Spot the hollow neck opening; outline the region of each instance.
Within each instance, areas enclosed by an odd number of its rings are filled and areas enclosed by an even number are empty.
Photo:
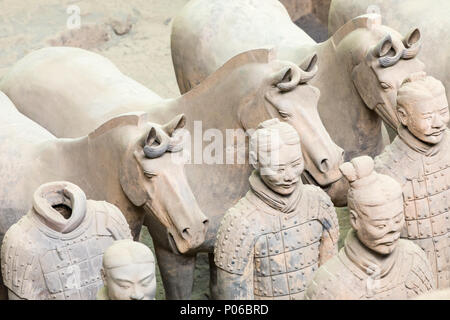
[[[66,220],[70,218],[72,214],[72,208],[67,205],[63,204],[57,204],[52,206],[53,210],[54,209],[62,215]]]

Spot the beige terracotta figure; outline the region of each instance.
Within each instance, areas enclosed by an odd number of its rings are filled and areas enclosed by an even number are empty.
[[[155,260],[152,251],[145,245],[139,242],[128,240],[117,240],[104,252],[101,272],[104,285],[99,291],[97,295],[97,300],[154,300],[156,292]]]
[[[131,239],[130,229],[123,215],[117,207],[109,203],[102,201],[87,200],[83,191],[77,186],[68,182],[62,181],[43,184],[34,192],[32,209],[7,231],[4,237],[1,248],[1,265],[3,281],[8,289],[8,299],[46,300],[90,300],[95,299],[97,292],[102,285],[101,272],[101,264],[103,252],[116,240],[123,239]]]
[[[450,289],[442,289],[440,290],[433,290],[429,292],[425,293],[414,298],[412,299],[415,300],[450,300]]]
[[[314,186],[303,184],[300,179],[304,164],[301,154],[298,134],[291,126],[276,119],[262,122],[251,138],[250,156],[253,157],[255,170],[250,177],[250,191],[235,206],[228,210],[220,226],[215,246],[215,263],[218,268],[216,299],[302,299],[306,285],[320,265],[337,253],[337,243],[339,236],[338,220],[333,206],[328,196],[320,189]]]
[[[408,240],[400,239],[401,229],[404,223],[402,190],[399,184],[391,177],[373,172],[374,164],[373,159],[367,156],[361,156],[341,165],[341,170],[350,183],[350,188],[348,194],[348,205],[350,212],[350,221],[352,228],[346,237],[344,247],[340,250],[339,254],[320,267],[313,279],[309,284],[305,295],[306,299],[407,299],[428,291],[434,288],[433,278],[430,264],[424,252],[415,244]]]
[[[191,163],[184,166],[190,186],[202,211],[208,215],[209,225],[204,244],[182,256],[172,249],[165,234],[146,215],[146,223],[155,245],[155,252],[164,283],[167,298],[189,298],[194,277],[196,253],[202,251],[212,253],[218,227],[225,212],[246,194],[249,188],[248,179],[252,169],[248,163],[246,135],[244,131],[256,128],[258,124],[268,119],[277,118],[292,125],[300,135],[305,166],[303,175],[306,181],[320,185],[336,203],[340,202],[346,189],[338,167],[342,162],[343,150],[334,144],[321,122],[317,109],[320,92],[308,84],[317,72],[316,56],[311,53],[300,67],[287,61],[277,60],[275,50],[259,49],[243,53],[232,59],[194,90],[178,98],[153,103],[154,95],[133,80],[124,76],[109,60],[92,52],[75,48],[52,47],[39,50],[31,53],[18,62],[4,78],[0,86],[23,113],[47,128],[58,137],[70,137],[87,134],[112,117],[137,110],[147,111],[151,120],[160,123],[166,123],[181,113],[186,115],[185,129],[191,133]],[[210,153],[212,141],[221,143]],[[198,239],[187,234],[186,239]]]
[[[418,73],[405,80],[398,91],[397,100],[397,113],[400,123],[397,136],[392,144],[388,146],[382,154],[375,159],[377,171],[391,176],[400,183],[403,189],[406,223],[401,237],[411,239],[425,251],[431,263],[436,282],[438,288],[450,288],[450,282],[450,141],[449,132],[447,128],[449,121],[448,103],[443,84],[434,78],[422,73]]]
[[[450,19],[448,19],[450,11],[450,1],[442,0],[425,1],[421,0],[333,0],[330,7],[328,28],[330,36],[332,34],[348,21],[357,16],[370,12],[376,12],[382,15],[384,24],[404,34],[416,27],[420,29],[424,38],[424,44],[418,57],[425,63],[427,73],[441,80],[446,88],[450,88],[450,41],[445,40],[447,36],[447,32],[450,28]],[[450,95],[447,91],[447,99],[450,99]]]
[[[208,219],[200,209],[189,185],[184,170],[184,163],[171,160],[176,151],[182,152],[183,143],[173,132],[178,128],[183,128],[185,121],[184,115],[178,115],[165,125],[150,123],[147,113],[128,113],[111,119],[87,135],[76,139],[58,139],[19,112],[5,95],[0,92],[0,177],[0,241],[10,226],[17,222],[32,206],[32,197],[35,190],[42,184],[51,181],[68,181],[77,185],[84,191],[89,199],[106,201],[117,206],[125,217],[135,238],[139,236],[144,219],[148,219],[147,226],[152,229],[154,238],[171,250],[183,253],[194,250],[203,244],[208,226]]]
[[[186,92],[200,83],[232,57],[244,51],[267,46],[276,47],[280,59],[291,61],[297,64],[313,52],[317,52],[319,68],[317,75],[309,82],[321,91],[319,111],[323,123],[335,143],[344,149],[346,161],[360,155],[368,155],[374,157],[380,153],[389,140],[381,119],[395,128],[395,94],[398,85],[413,72],[422,71],[425,67],[421,61],[416,58],[421,42],[420,31],[413,26],[402,34],[381,24],[381,16],[372,14],[356,17],[334,32],[332,37],[321,43],[316,43],[292,22],[288,14],[278,0],[190,0],[174,20],[172,25],[171,48],[174,67],[181,92]],[[391,14],[397,15],[396,11]]]

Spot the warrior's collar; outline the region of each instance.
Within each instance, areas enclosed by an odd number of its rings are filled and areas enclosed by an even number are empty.
[[[261,179],[258,171],[254,170],[250,176],[249,181],[251,189],[257,197],[269,206],[276,210],[286,214],[292,213],[297,209],[299,204],[302,197],[302,185],[300,181],[298,183],[294,191],[289,195],[285,196],[277,193],[268,188],[265,184]]]
[[[34,194],[33,199],[33,208],[39,219],[47,226],[53,230],[62,233],[68,233],[76,229],[82,222],[86,215],[86,197],[83,191],[77,186],[71,183],[65,182],[53,182],[42,185],[38,188]],[[71,214],[68,219],[64,218],[54,207],[58,205],[64,205],[71,208]]]
[[[444,141],[447,137],[447,132],[444,132],[444,135],[442,141],[434,145],[431,145],[421,141],[414,136],[404,125],[400,125],[398,129],[398,135],[401,140],[409,147],[416,152],[417,152],[426,156],[434,156],[440,151],[441,147],[445,142]]]
[[[385,255],[379,254],[369,249],[357,238],[355,230],[351,229],[348,234],[345,240],[344,247],[345,253],[349,260],[366,274],[375,279],[381,279],[388,275],[397,260],[398,252],[397,247],[391,254]]]

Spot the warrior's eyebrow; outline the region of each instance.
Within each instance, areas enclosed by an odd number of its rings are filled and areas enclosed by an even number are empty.
[[[392,219],[390,218],[384,218],[380,219],[373,219],[373,221],[384,221]],[[397,218],[398,216],[403,215],[403,211],[404,210],[400,211],[397,215],[392,218],[393,219]]]
[[[122,282],[133,283],[133,281],[125,279],[115,278],[114,277],[114,281],[118,281]]]
[[[302,161],[302,157],[301,156],[295,160],[289,163],[294,163]],[[286,165],[274,165],[274,167],[283,167]]]
[[[150,278],[153,278],[154,274],[152,273],[149,274],[140,280],[139,282],[143,282]]]

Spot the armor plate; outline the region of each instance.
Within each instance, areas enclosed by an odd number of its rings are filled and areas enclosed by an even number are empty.
[[[438,154],[429,157],[415,152],[405,145],[403,141],[397,139],[387,148],[383,155],[376,159],[377,171],[390,175],[402,183],[404,197],[405,223],[402,233],[402,237],[412,240],[425,251],[431,264],[435,279],[438,288],[446,288],[450,286],[450,192],[450,155],[447,136],[446,143]],[[408,164],[405,166],[405,159]]]
[[[399,252],[397,259],[394,265],[387,275],[380,279],[373,279],[358,266],[353,263],[347,256],[344,248],[340,250],[339,254],[328,261],[325,265],[321,266],[306,290],[305,298],[308,300],[334,300],[338,299],[367,300],[400,300],[409,299],[434,289],[432,274],[429,264],[423,251],[415,244],[406,240],[400,239],[397,248]]]
[[[33,209],[7,231],[2,246],[2,272],[5,285],[15,294],[22,299],[50,299],[61,300],[82,299],[95,300],[98,291],[103,284],[100,274],[103,253],[115,240],[127,238],[131,240],[131,234],[127,223],[121,212],[114,206],[105,202],[100,202],[88,200],[85,218],[76,229],[66,234],[56,232],[42,223]]]
[[[266,205],[250,191],[235,207],[229,210],[223,220],[219,231],[215,249],[215,262],[218,267],[233,274],[243,275],[244,270],[249,263],[253,263],[253,291],[254,299],[302,299],[307,284],[319,266],[319,255],[322,236],[327,231],[337,247],[338,233],[338,225],[337,218],[329,198],[317,194],[317,190],[311,186],[304,186],[305,190],[298,208],[294,213],[284,214],[271,208]]]

